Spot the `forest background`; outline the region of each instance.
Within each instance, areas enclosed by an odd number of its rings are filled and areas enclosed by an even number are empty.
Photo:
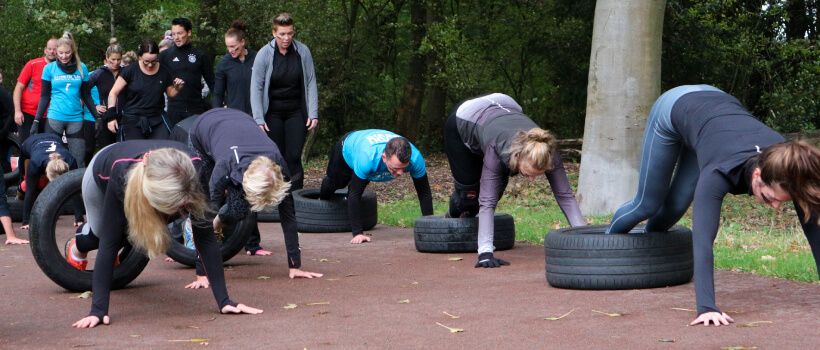
[[[462,99],[487,92],[503,92],[515,98],[534,121],[563,138],[582,138],[586,105],[587,83],[595,0],[296,0],[284,1],[226,0],[129,1],[115,0],[0,0],[0,70],[9,91],[26,61],[41,56],[46,40],[67,30],[75,34],[81,57],[91,71],[101,66],[110,37],[115,35],[125,50],[136,50],[140,39],[160,40],[174,17],[189,17],[194,23],[192,42],[216,61],[226,53],[223,36],[231,20],[243,19],[249,23],[248,47],[258,49],[272,39],[270,18],[280,12],[290,12],[295,20],[296,39],[308,45],[313,54],[320,95],[320,126],[311,155],[323,155],[342,134],[353,129],[382,128],[402,133],[426,152],[442,151],[442,127],[450,108]],[[820,52],[817,48],[818,30],[817,1],[672,0],[666,3],[663,34],[662,91],[683,84],[713,84],[738,98],[753,114],[780,132],[815,131],[820,125]]]

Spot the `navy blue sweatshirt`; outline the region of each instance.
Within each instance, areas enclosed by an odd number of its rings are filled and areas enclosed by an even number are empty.
[[[240,110],[250,115],[252,113],[250,101],[250,86],[254,62],[257,52],[251,49],[247,49],[244,61],[232,57],[228,52],[218,63],[215,75],[215,81],[212,104],[213,108],[221,108],[224,106]]]

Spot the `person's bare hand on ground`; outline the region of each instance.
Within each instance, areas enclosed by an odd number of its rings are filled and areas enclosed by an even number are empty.
[[[186,289],[194,289],[205,288],[209,288],[210,284],[208,279],[207,276],[196,276],[196,280],[193,282],[185,286]]]
[[[298,278],[318,278],[323,276],[323,274],[319,273],[310,272],[301,270],[297,268],[293,268],[289,269],[289,276],[291,279]]]
[[[352,244],[359,244],[365,242],[370,242],[371,240],[371,238],[363,234],[359,234],[352,238],[350,242]]]
[[[242,313],[247,314],[259,314],[264,313],[262,309],[253,308],[240,303],[236,306],[227,305],[222,308],[222,313],[234,313],[238,314]]]
[[[101,322],[97,316],[87,316],[76,322],[72,324],[72,327],[81,328],[93,328]],[[110,319],[107,315],[103,317],[103,324],[107,325],[110,324]]]
[[[702,314],[689,324],[690,326],[694,326],[701,323],[705,326],[709,326],[710,322],[716,326],[724,325],[728,325],[734,322],[732,318],[725,313],[712,312],[708,312]]]
[[[15,237],[7,237],[6,241],[5,242],[6,245],[23,245],[31,243],[27,240],[22,239]]]

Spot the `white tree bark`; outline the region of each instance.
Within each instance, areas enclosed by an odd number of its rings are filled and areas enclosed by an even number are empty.
[[[587,104],[583,146],[577,197],[584,215],[605,215],[613,213],[619,206],[633,198],[637,189],[641,142],[648,114],[654,101],[660,95],[660,84],[663,18],[665,5],[665,0],[598,0],[596,5],[590,62]]]

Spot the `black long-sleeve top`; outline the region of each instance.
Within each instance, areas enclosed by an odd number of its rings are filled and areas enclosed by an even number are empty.
[[[266,156],[278,165],[286,181],[290,181],[290,175],[285,161],[276,145],[259,127],[254,121],[241,111],[228,108],[211,109],[202,115],[190,126],[190,143],[200,155],[209,158],[214,165],[208,184],[212,205],[217,208],[228,203],[228,211],[220,210],[220,219],[227,223],[241,219],[247,216],[250,207],[245,198],[242,186],[244,173],[252,161],[260,156]],[[285,239],[289,268],[299,268],[301,263],[294,205],[292,194],[288,193],[284,200],[279,204],[280,220]]]
[[[5,139],[11,131],[14,124],[14,109],[12,96],[5,88],[1,83],[0,86],[0,140]]]
[[[27,225],[29,222],[30,214],[34,203],[39,194],[40,190],[38,186],[40,176],[45,175],[46,166],[48,165],[50,155],[55,152],[60,154],[63,160],[69,165],[69,169],[77,169],[78,165],[68,149],[63,146],[61,138],[59,136],[49,133],[44,133],[31,136],[21,145],[21,155],[18,162],[19,166],[25,165],[25,160],[29,160],[24,177],[26,185],[22,225]],[[83,213],[78,213],[81,220]]]
[[[204,165],[202,159],[195,157],[186,145],[175,141],[159,140],[134,140],[117,143],[99,152],[94,161],[93,167],[86,170],[92,172],[96,185],[103,191],[103,212],[101,216],[104,220],[101,232],[93,232],[99,239],[99,249],[97,253],[92,282],[92,304],[90,316],[97,316],[100,320],[108,314],[111,283],[113,276],[114,262],[119,250],[127,238],[127,223],[123,203],[127,172],[133,166],[142,166],[142,156],[152,150],[162,148],[174,148],[189,154],[193,163],[198,170]],[[192,225],[195,245],[199,256],[203,260],[205,271],[210,282],[211,288],[220,310],[227,305],[238,305],[229,299],[224,276],[220,251],[210,224],[206,222],[199,222]]]
[[[89,74],[89,83],[92,88],[96,86],[98,90],[99,94],[100,105],[108,107],[107,99],[113,86],[115,83],[117,78],[107,66],[102,66]],[[120,93],[117,100],[124,98],[124,94]]]
[[[251,49],[247,49],[247,53],[244,60],[233,58],[229,52],[218,62],[217,69],[215,73],[215,83],[213,93],[212,106],[215,108],[221,108],[224,106],[240,110],[250,115],[252,114],[250,99],[250,86],[253,70],[252,70],[257,52]]]
[[[678,99],[671,111],[672,125],[681,134],[683,145],[696,153],[701,172],[696,186],[693,203],[693,215],[694,275],[698,314],[709,312],[720,312],[715,303],[713,245],[718,231],[723,199],[728,194],[751,194],[751,174],[757,166],[757,156],[764,148],[786,141],[782,136],[753,117],[737,99],[724,92],[690,92]],[[817,267],[820,272],[820,230],[816,215],[804,223],[804,212],[796,205],[801,225],[813,251]]]
[[[181,78],[185,83],[185,88],[173,99],[169,99],[167,108],[169,112],[188,112],[192,114],[201,113],[205,111],[204,101],[201,94],[202,90],[202,85],[201,78],[203,78],[210,89],[214,90],[214,72],[211,60],[203,51],[194,47],[189,43],[180,47],[175,45],[165,50],[160,53],[160,63],[169,69],[173,78]]]

